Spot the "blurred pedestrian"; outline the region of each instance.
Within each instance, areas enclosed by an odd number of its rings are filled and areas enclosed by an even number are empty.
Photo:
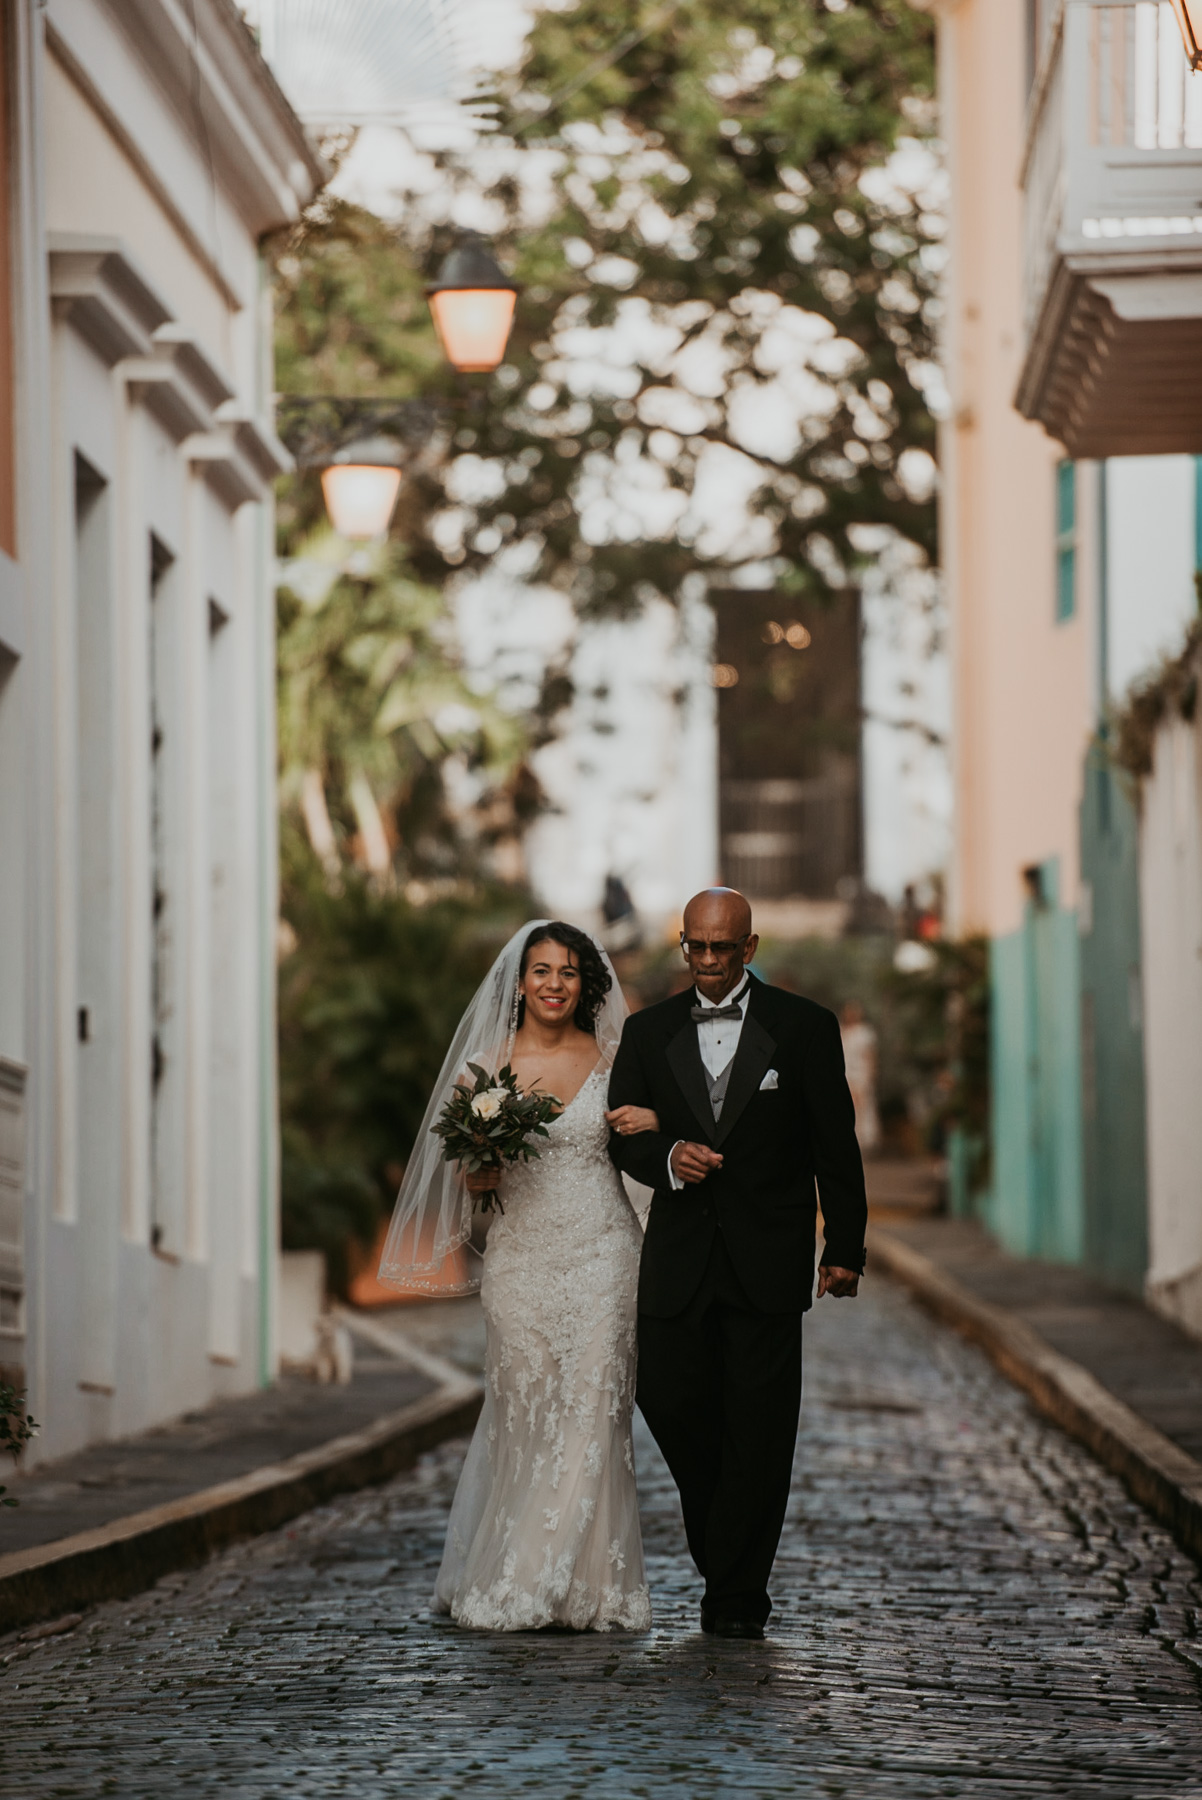
[[[848,1001],[839,1014],[847,1082],[852,1095],[856,1118],[856,1135],[863,1153],[870,1154],[879,1149],[881,1133],[876,1093],[877,1079],[877,1033],[865,1016],[863,1006],[857,1001]]]
[[[642,940],[642,927],[633,899],[625,882],[619,874],[611,873],[606,877],[602,909],[604,924],[602,935],[603,946],[611,956],[638,949]]]

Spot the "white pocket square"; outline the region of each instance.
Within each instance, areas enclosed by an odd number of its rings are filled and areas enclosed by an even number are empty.
[[[778,1072],[774,1069],[769,1069],[763,1078],[760,1084],[760,1091],[776,1090],[779,1086],[779,1081]]]

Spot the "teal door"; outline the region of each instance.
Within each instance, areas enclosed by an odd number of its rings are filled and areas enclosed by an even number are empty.
[[[1028,1033],[1030,1134],[1028,1160],[1034,1230],[1031,1252],[1049,1260],[1077,1262],[1083,1252],[1083,1223],[1080,1110],[1079,965],[1076,916],[1059,906],[1059,861],[1051,859],[1032,872],[1033,893],[1026,910],[1024,930],[1029,988]]]
[[[1009,937],[993,940],[991,948],[991,1078],[994,1181],[987,1221],[1006,1248],[1018,1254],[1074,1263],[1081,1258],[1083,1246],[1081,1130],[1079,966],[1076,915],[1059,907],[1059,869],[1053,859],[1027,872],[1029,895],[1021,928]]]
[[[1147,1205],[1137,817],[1124,777],[1112,766],[1104,744],[1095,741],[1086,758],[1080,821],[1081,866],[1085,900],[1080,941],[1085,1260],[1099,1275],[1139,1293],[1147,1262]]]

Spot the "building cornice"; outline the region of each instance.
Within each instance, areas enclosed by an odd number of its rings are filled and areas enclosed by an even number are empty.
[[[121,372],[134,396],[152,412],[176,442],[214,427],[216,411],[235,397],[233,389],[187,330],[173,323],[162,326],[154,333],[154,350],[150,356],[134,358],[123,365]]]
[[[293,467],[291,456],[265,422],[247,417],[225,416],[217,424],[215,429],[189,443],[186,448],[189,460],[227,507],[233,510],[248,502],[266,500],[274,478]]]
[[[231,510],[250,500],[265,500],[276,477],[292,467],[292,458],[266,422],[239,414],[232,385],[187,329],[178,324],[117,240],[57,234],[50,241],[50,289],[57,316],[69,321],[128,385],[131,395],[157,419]]]
[[[66,233],[49,235],[50,294],[56,316],[68,320],[110,367],[130,357],[148,357],[152,352],[155,332],[172,321],[170,310],[135,265],[117,239],[87,237]]]
[[[256,470],[265,483],[273,482],[280,475],[292,471],[295,465],[292,456],[266,421],[247,416],[228,419],[241,453]]]
[[[246,305],[246,297],[235,288],[214,253],[195,229],[151,160],[125,125],[119,113],[111,107],[70,45],[56,31],[51,20],[46,23],[46,44],[66,75],[101,119],[202,269],[213,282],[225,303],[236,311]]]
[[[100,52],[114,34],[124,41],[129,56],[156,87],[193,151],[204,161],[252,235],[256,238],[293,220],[329,175],[230,0],[104,0],[48,0],[46,15],[48,44],[138,163],[140,173],[150,173],[160,196],[167,186],[156,164],[153,115],[130,105],[128,60]],[[166,190],[176,215],[187,210],[185,198]],[[190,235],[203,237],[203,222],[191,221]]]

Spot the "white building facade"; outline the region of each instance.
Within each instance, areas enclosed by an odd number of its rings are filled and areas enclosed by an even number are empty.
[[[270,310],[258,247],[263,234],[295,218],[324,173],[232,1],[22,0],[5,8],[13,297],[15,532],[0,604],[0,1268],[0,1363],[23,1373],[43,1458],[132,1431],[271,1376],[276,1209],[274,1041],[275,821],[271,482],[288,462],[272,431]]]

